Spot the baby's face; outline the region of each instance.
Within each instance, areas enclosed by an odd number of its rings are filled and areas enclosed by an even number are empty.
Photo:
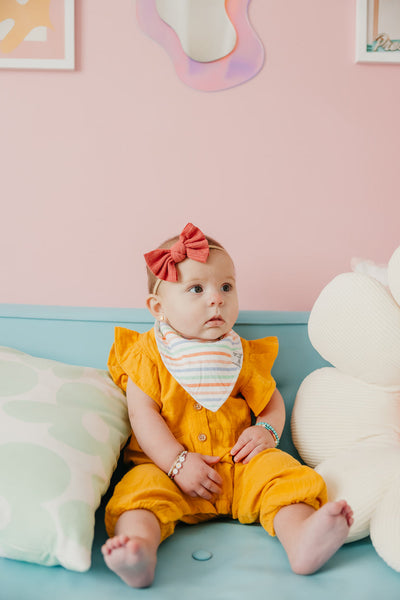
[[[161,301],[164,316],[169,324],[186,339],[196,339],[205,341],[217,339],[229,332],[236,321],[239,309],[233,261],[224,250],[210,249],[210,253],[206,263],[187,259],[177,265],[178,273],[178,283],[161,282],[158,293]]]

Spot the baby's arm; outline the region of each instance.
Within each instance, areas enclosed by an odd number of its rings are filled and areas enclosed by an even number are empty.
[[[242,462],[246,464],[257,454],[266,449],[275,447],[275,440],[273,434],[267,429],[261,426],[255,425],[249,427],[244,430],[231,450],[231,454],[234,458],[235,462]],[[283,430],[285,419],[285,408],[283,399],[279,391],[276,388],[268,403],[261,413],[257,417],[256,422],[266,422],[270,424],[280,436]]]
[[[160,408],[154,401],[129,379],[126,392],[130,422],[138,443],[145,453],[159,468],[168,473],[179,454],[185,449],[175,438],[160,413]],[[221,491],[222,479],[212,467],[219,461],[219,457],[208,456],[197,453],[189,452],[181,469],[174,479],[176,483],[184,492],[193,497],[200,496],[206,499],[211,499],[213,494]]]

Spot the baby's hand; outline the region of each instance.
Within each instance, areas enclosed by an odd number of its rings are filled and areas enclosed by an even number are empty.
[[[179,472],[173,479],[183,492],[193,497],[198,496],[208,500],[212,499],[213,494],[218,494],[221,492],[222,480],[221,476],[214,470],[213,466],[219,462],[220,458],[197,453],[189,452],[183,465]]]
[[[234,458],[234,462],[243,462],[243,464],[247,464],[255,455],[266,449],[275,448],[275,440],[271,432],[263,427],[254,425],[247,428],[240,435],[236,443],[231,450],[231,454]]]

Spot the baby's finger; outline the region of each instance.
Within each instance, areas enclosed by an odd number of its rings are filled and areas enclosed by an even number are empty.
[[[264,444],[257,444],[259,445],[255,445],[245,458],[242,460],[243,464],[245,464],[249,463],[252,458],[265,450],[271,449],[268,445]]]
[[[257,448],[255,448],[242,460],[243,464],[248,464],[253,457],[261,451]]]
[[[243,437],[243,433],[238,439],[235,444],[232,448],[230,452],[232,456],[235,456],[248,442],[248,440]]]
[[[208,478],[212,481],[221,489],[222,484],[223,482],[222,478],[214,469],[210,469],[210,470],[208,473]]]
[[[207,463],[208,465],[213,466],[219,462],[220,461],[220,457],[218,456],[212,456],[200,454],[199,456],[203,459],[203,461]]]
[[[240,462],[249,455],[249,453],[253,450],[254,446],[252,442],[250,441],[243,446],[241,450],[234,455],[234,461],[236,462]]]
[[[195,494],[196,495],[202,498],[207,500],[211,500],[213,498],[213,494],[205,487],[202,484],[197,490]]]
[[[203,486],[212,494],[218,494],[220,493],[222,488],[209,479]]]

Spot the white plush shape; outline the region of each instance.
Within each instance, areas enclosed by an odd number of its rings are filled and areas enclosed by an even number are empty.
[[[307,464],[313,467],[325,460],[334,457],[339,449],[347,449],[362,440],[398,440],[399,432],[399,414],[400,388],[387,388],[370,385],[330,367],[325,367],[312,372],[302,383],[298,391],[292,415],[291,425],[293,442],[302,458]]]
[[[338,450],[335,456],[320,463],[316,469],[324,479],[327,485],[329,500],[345,499],[353,509],[354,517],[354,523],[349,532],[347,542],[363,538],[369,534],[370,521],[380,503],[390,488],[393,480],[393,473],[400,470],[400,449],[397,445],[387,444],[381,440],[368,438],[344,450]]]
[[[390,290],[396,302],[400,305],[400,246],[393,254],[389,262],[388,269],[388,279]]]
[[[356,257],[351,258],[351,267],[354,272],[360,273],[371,276],[376,279],[386,287],[388,287],[388,265],[377,264],[373,261],[369,259],[364,259]]]
[[[376,280],[368,276],[356,273],[347,273],[338,276],[326,286],[315,303],[309,319],[309,336],[312,344],[323,357],[343,372],[369,383],[388,386],[400,385],[400,312],[399,307],[388,290]]]
[[[102,495],[107,489],[121,450],[130,432],[125,396],[113,382],[106,371],[70,365],[34,357],[13,349],[0,347],[0,556],[47,565],[61,565],[70,570],[84,571],[90,568],[95,516]]]
[[[397,467],[397,474],[392,481],[391,487],[377,507],[370,524],[370,533],[372,542],[378,554],[396,571],[400,571],[400,554],[399,550],[400,530],[400,487],[399,470]]]
[[[354,511],[354,520],[347,542],[369,535],[378,553],[394,569],[400,571],[400,247],[389,260],[388,275],[389,289],[370,276],[359,273],[349,273],[338,276],[322,291],[311,312],[309,323],[309,334],[312,344],[333,367],[318,370],[308,376],[301,385],[296,398],[292,420],[293,439],[301,456],[323,476],[327,484],[329,500],[345,498]]]

